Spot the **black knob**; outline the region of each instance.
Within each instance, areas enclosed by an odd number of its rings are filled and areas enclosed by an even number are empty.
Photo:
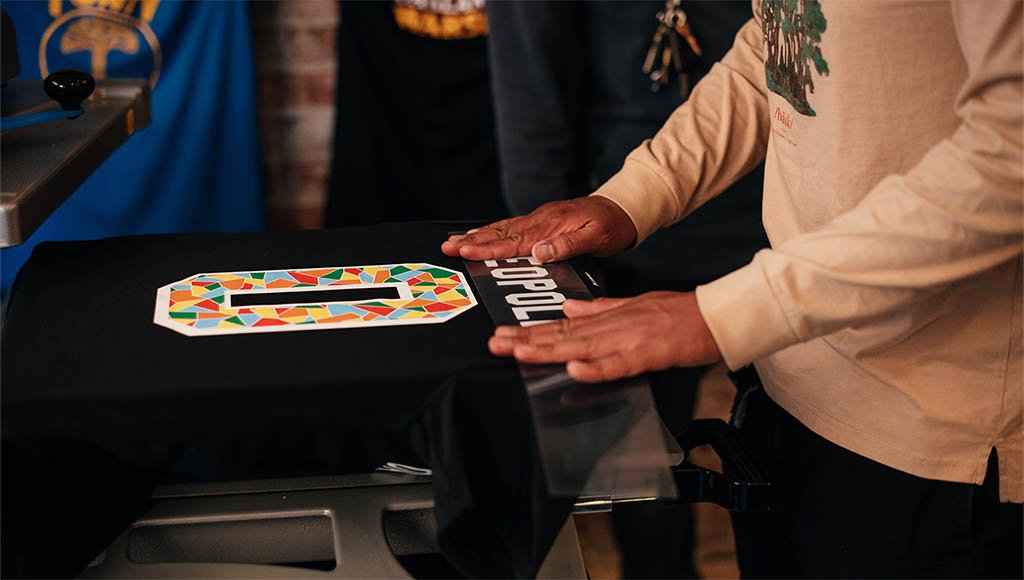
[[[59,103],[62,110],[69,111],[80,109],[82,102],[92,94],[95,88],[95,79],[87,73],[74,69],[63,69],[50,74],[44,81],[44,92],[52,99]]]

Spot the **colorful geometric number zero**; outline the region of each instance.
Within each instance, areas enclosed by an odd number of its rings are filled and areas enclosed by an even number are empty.
[[[283,270],[198,274],[160,288],[157,292],[154,322],[188,336],[196,336],[442,323],[476,306],[476,300],[462,273],[425,263],[293,269]],[[332,301],[318,300],[301,302],[301,292],[347,289],[388,288],[389,298],[349,300],[332,293]],[[265,305],[234,306],[231,301],[242,294],[268,296],[287,291],[285,303]]]

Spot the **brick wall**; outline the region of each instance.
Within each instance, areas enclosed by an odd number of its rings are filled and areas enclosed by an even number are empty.
[[[264,177],[269,226],[274,229],[307,229],[321,226],[332,148],[336,67],[336,33],[338,22],[338,5],[332,0],[290,0],[286,1],[255,1],[250,4],[259,93]]]

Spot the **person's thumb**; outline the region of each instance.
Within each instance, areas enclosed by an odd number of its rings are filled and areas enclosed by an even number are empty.
[[[594,251],[594,234],[586,229],[581,229],[571,232],[557,235],[539,242],[532,247],[532,256],[540,262],[545,263],[567,260]]]

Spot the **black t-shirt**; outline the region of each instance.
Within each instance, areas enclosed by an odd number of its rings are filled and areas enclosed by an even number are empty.
[[[449,232],[444,225],[412,224],[297,233],[225,234],[150,236],[40,245],[24,268],[11,299],[4,330],[4,420],[9,429],[119,435],[125,427],[154,433],[202,431],[211,425],[244,424],[363,425],[385,409],[390,417],[413,411],[422,401],[423,388],[473,368],[510,367],[487,352],[485,341],[494,328],[484,307],[474,307],[440,324],[365,327],[314,331],[188,336],[153,322],[158,289],[201,273],[267,273],[308,269],[422,263],[460,271],[461,261],[443,256],[438,248]],[[85,391],[90,397],[89,414],[74,413],[66,404],[80,411],[78,396]],[[272,290],[288,289],[271,281],[265,285]],[[147,405],[144,418],[136,412],[139,404]],[[25,413],[42,406],[47,413]]]
[[[457,225],[417,223],[286,233],[162,235],[40,245],[22,270],[11,297],[2,336],[2,414],[5,442],[20,452],[3,454],[5,507],[16,489],[21,510],[4,510],[5,532],[21,538],[20,546],[45,560],[46,517],[64,518],[69,541],[94,548],[80,550],[86,561],[108,542],[95,518],[113,518],[105,529],[114,534],[145,507],[146,488],[167,474],[185,448],[197,449],[228,465],[228,477],[294,475],[313,467],[321,471],[367,469],[394,452],[433,468],[441,548],[451,561],[471,576],[533,576],[571,507],[572,497],[552,498],[548,493],[534,438],[530,407],[515,363],[489,355],[485,342],[495,327],[482,303],[466,308],[466,298],[480,299],[460,260],[442,256],[438,246]],[[301,294],[354,276],[362,290],[406,292],[398,286],[416,286],[404,312],[385,310],[391,298],[363,298],[364,313],[401,317],[463,309],[426,325],[376,326],[202,335],[207,330],[271,320],[309,327],[343,321],[347,312],[312,312],[323,295]],[[354,461],[339,443],[354,431],[389,434],[401,444],[383,447],[379,455]],[[124,504],[90,515],[89,489],[124,498]],[[242,305],[246,294],[272,298],[292,306],[258,304]],[[45,496],[43,481],[76,483]],[[271,292],[246,292],[245,284],[261,285]],[[12,465],[22,451],[32,457]],[[369,268],[387,265],[389,275]],[[47,472],[28,468],[46,464]]]
[[[395,9],[414,10],[412,6],[397,7],[390,2],[342,1],[338,40],[338,81],[333,166],[325,217],[327,226],[361,225],[392,221],[472,219],[487,221],[504,217],[507,211],[501,196],[493,107],[485,37],[433,38],[399,27]],[[422,14],[429,21],[443,15]]]

